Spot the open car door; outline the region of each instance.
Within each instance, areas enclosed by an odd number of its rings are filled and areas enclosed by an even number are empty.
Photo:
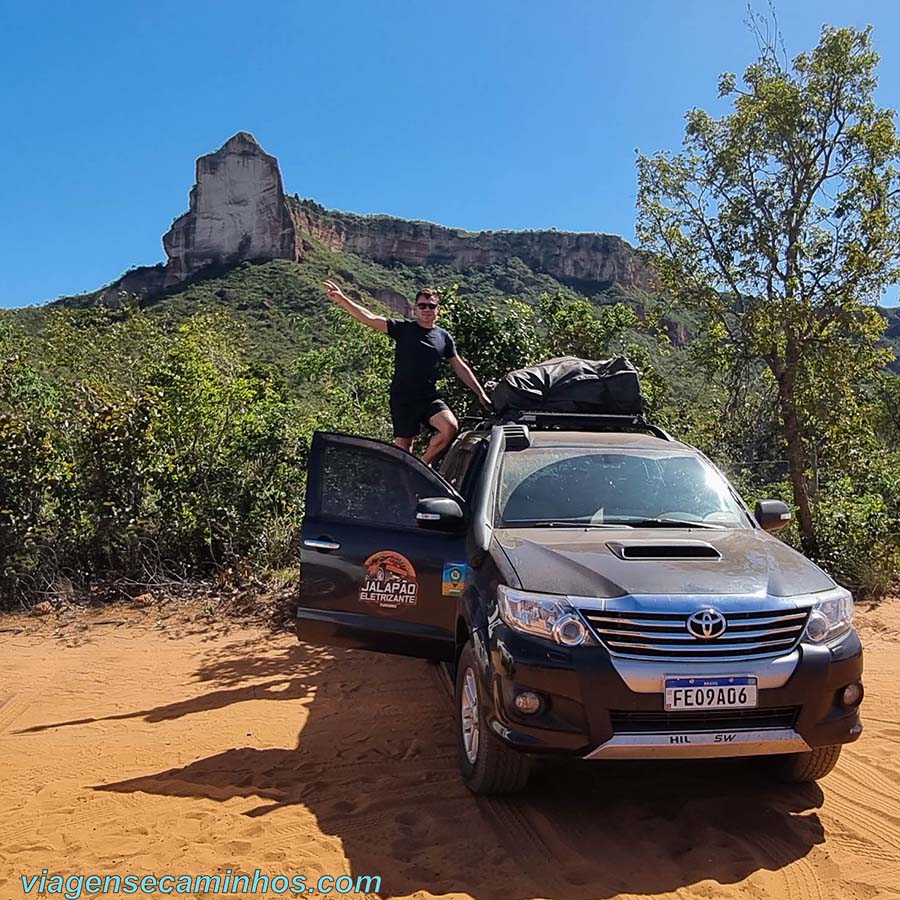
[[[465,502],[440,476],[409,453],[381,441],[346,435],[316,432],[312,441],[307,478],[306,510],[302,526],[301,571],[297,631],[300,640],[336,646],[352,647],[440,660],[453,658],[457,609],[467,575],[464,522]]]

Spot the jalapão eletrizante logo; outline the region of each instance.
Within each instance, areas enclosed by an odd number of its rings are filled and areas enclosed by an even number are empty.
[[[404,556],[396,551],[382,550],[371,555],[364,563],[366,575],[358,596],[361,602],[373,604],[383,609],[395,609],[406,606],[414,606],[417,602],[418,586],[416,572],[410,561]]]

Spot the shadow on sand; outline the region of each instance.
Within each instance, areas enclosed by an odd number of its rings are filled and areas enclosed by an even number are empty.
[[[211,710],[254,697],[305,699],[309,714],[296,747],[280,749],[233,748],[184,766],[112,784],[96,785],[97,790],[225,800],[241,796],[261,801],[244,814],[262,819],[274,810],[300,803],[314,813],[322,832],[339,838],[353,874],[381,874],[384,896],[458,892],[483,900],[522,900],[536,896],[564,900],[609,897],[621,892],[648,894],[669,892],[707,879],[730,885],[759,870],[777,870],[803,857],[825,837],[816,811],[824,797],[817,786],[783,787],[765,781],[753,763],[718,761],[670,763],[578,763],[544,768],[522,796],[476,800],[463,786],[457,773],[450,697],[435,667],[418,661],[359,652],[337,651],[261,640],[257,646],[234,643],[212,657],[196,676],[212,689],[199,698],[107,719],[143,716],[149,723]]]

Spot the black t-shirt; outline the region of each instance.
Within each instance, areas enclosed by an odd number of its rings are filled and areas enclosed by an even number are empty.
[[[387,334],[396,341],[393,379],[390,388],[391,396],[410,399],[430,399],[437,396],[436,381],[439,375],[442,360],[456,356],[455,342],[449,332],[438,326],[428,329],[423,328],[414,321],[390,318],[387,322]]]

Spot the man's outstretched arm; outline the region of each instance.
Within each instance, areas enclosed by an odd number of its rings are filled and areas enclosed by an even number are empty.
[[[458,378],[472,390],[478,397],[483,407],[489,411],[491,408],[491,403],[484,389],[471,369],[460,356],[456,355],[450,358],[451,367]]]
[[[330,299],[343,308],[355,319],[365,325],[381,332],[387,333],[387,321],[385,317],[376,315],[367,309],[346,296],[335,282],[329,280],[324,282],[327,293]]]

